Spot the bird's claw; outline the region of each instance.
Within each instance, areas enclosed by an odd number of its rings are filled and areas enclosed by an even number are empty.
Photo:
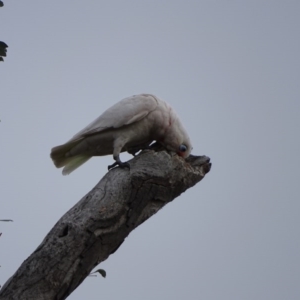
[[[128,168],[130,171],[130,164],[127,162],[120,162],[122,161],[118,162],[117,161],[115,162],[111,165],[108,166],[108,170],[109,170],[117,166],[119,166],[121,168]]]

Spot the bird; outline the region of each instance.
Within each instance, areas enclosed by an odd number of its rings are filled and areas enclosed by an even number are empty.
[[[113,155],[115,163],[108,166],[108,170],[116,166],[123,168],[130,168],[129,162],[122,162],[120,158],[120,153],[126,151],[134,155],[141,150],[149,148],[152,143],[156,142],[169,151],[175,152],[180,156],[184,158],[188,157],[192,150],[192,146],[188,135],[179,118],[173,108],[166,102],[151,94],[140,94],[128,97],[120,101],[108,109],[90,124],[76,134],[66,143],[55,147],[51,149],[51,157],[55,166],[59,168],[63,167],[62,175],[68,175],[91,158],[95,156]]]

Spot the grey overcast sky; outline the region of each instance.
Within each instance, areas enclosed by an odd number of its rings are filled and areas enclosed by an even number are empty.
[[[300,1],[253,0],[247,1],[220,0],[212,1],[173,0],[99,1],[12,1],[4,0],[5,7],[0,8],[0,39],[9,45],[8,55],[0,65],[0,150],[0,218],[14,219],[13,223],[0,222],[0,285],[4,283],[36,248],[59,218],[89,191],[103,176],[112,160],[111,156],[94,158],[69,176],[62,176],[48,156],[52,147],[65,142],[114,103],[128,96],[139,93],[153,93],[170,103],[178,113],[193,142],[193,154],[210,156],[213,164],[212,169],[203,181],[183,194],[134,231],[114,254],[100,266],[107,271],[107,279],[90,277],[70,296],[71,300],[92,299],[136,299],[275,300],[300,300],[300,224],[299,220],[300,106],[300,34]],[[130,157],[122,154],[123,160]]]

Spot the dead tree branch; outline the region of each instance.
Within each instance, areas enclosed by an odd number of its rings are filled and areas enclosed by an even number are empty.
[[[0,299],[33,299],[37,300],[52,299],[66,299],[82,282],[99,263],[105,260],[118,249],[130,232],[175,198],[204,178],[205,174],[209,172],[211,165],[207,156],[191,156],[185,160],[175,155],[170,154],[164,151],[158,152],[149,150],[133,158],[130,162],[131,170],[116,168],[108,172],[92,190],[85,196],[58,221],[37,249],[25,260],[17,271],[6,283],[0,292]]]

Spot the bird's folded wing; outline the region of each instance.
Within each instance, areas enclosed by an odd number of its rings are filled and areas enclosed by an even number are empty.
[[[92,134],[111,128],[119,128],[125,125],[128,125],[141,120],[154,110],[155,110],[158,105],[158,101],[155,96],[148,94],[143,94],[139,95],[135,95],[124,99],[114,105],[107,110],[95,120],[82,130],[75,135],[70,141],[73,141]]]

